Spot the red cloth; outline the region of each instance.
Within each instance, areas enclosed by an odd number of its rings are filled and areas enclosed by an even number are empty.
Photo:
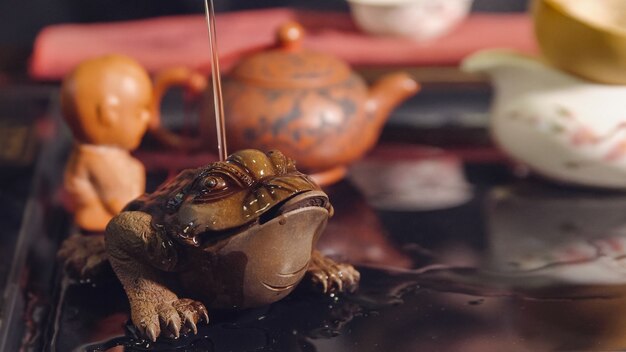
[[[277,27],[289,20],[297,20],[307,28],[305,47],[333,54],[356,66],[408,66],[457,65],[463,57],[477,50],[496,47],[508,47],[532,54],[537,51],[530,18],[525,14],[473,14],[452,33],[433,42],[425,44],[402,38],[374,37],[358,31],[347,13],[325,12],[304,12],[287,9],[270,9],[219,14],[217,19],[218,41],[222,67],[228,70],[243,54],[273,45]],[[80,61],[90,57],[114,52],[129,55],[140,61],[151,73],[177,64],[208,71],[210,60],[206,22],[203,15],[191,15],[112,23],[94,24],[73,24],[55,25],[45,28],[37,37],[30,65],[30,75],[36,79],[59,79]]]

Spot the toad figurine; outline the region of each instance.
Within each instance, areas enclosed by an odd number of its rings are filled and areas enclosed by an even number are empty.
[[[333,211],[327,195],[306,175],[296,170],[294,162],[277,151],[265,153],[255,150],[244,150],[232,154],[227,160],[212,163],[205,167],[184,171],[151,194],[144,195],[132,202],[107,225],[105,240],[109,261],[127,293],[130,304],[132,321],[142,336],[154,341],[161,335],[176,338],[182,333],[197,332],[197,324],[203,319],[208,322],[207,309],[241,309],[273,303],[287,296],[308,273],[311,280],[324,292],[350,291],[356,288],[360,275],[351,265],[337,263],[315,250],[315,245]]]
[[[152,101],[152,83],[145,69],[131,58],[119,55],[108,55],[81,62],[64,80],[61,91],[61,104],[64,117],[74,136],[75,143],[66,166],[64,185],[71,202],[75,221],[80,229],[90,232],[102,232],[111,218],[119,213],[127,203],[144,193],[145,181],[145,171],[143,165],[129,153],[138,147],[151,119]]]

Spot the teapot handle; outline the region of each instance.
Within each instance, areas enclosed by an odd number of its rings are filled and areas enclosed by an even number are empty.
[[[198,72],[186,67],[173,67],[160,72],[155,76],[152,103],[152,117],[149,123],[149,131],[161,144],[179,150],[196,150],[202,147],[202,142],[200,138],[182,137],[166,129],[161,126],[160,108],[163,97],[168,90],[175,86],[180,86],[184,87],[195,97],[199,96],[206,88],[208,84],[206,77]]]

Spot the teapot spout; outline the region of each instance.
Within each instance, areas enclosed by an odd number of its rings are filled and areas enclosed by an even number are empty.
[[[388,119],[392,111],[401,103],[418,92],[420,90],[420,86],[418,82],[408,74],[404,72],[400,72],[387,75],[383,77],[370,88],[369,92],[369,96],[366,107],[368,115],[372,116],[377,125],[380,126]]]

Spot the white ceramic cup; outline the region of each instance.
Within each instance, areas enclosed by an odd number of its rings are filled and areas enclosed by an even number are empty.
[[[419,41],[425,41],[434,39],[443,35],[450,31],[467,16],[473,0],[348,0],[353,18],[360,29],[371,34],[409,37]]]

